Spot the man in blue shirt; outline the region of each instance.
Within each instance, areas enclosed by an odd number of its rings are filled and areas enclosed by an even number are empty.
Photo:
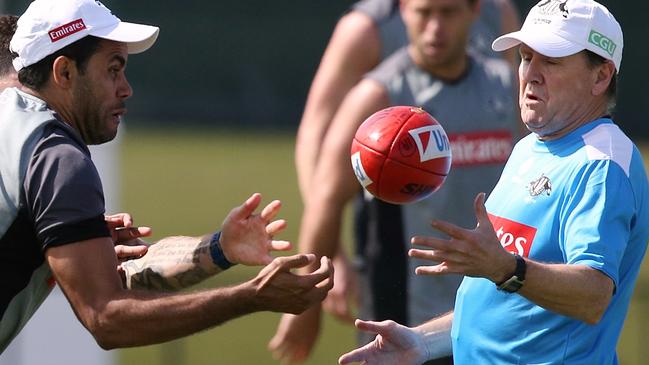
[[[432,265],[417,268],[417,273],[431,275],[460,273],[466,276],[458,292],[455,311],[414,328],[403,327],[392,322],[356,322],[359,328],[380,334],[371,344],[341,356],[341,365],[360,360],[370,364],[414,364],[452,352],[456,362],[462,364],[618,364],[615,349],[649,237],[649,185],[640,152],[608,116],[615,100],[616,76],[620,69],[623,41],[621,27],[605,7],[591,0],[542,0],[531,10],[521,30],[499,37],[492,46],[499,51],[520,45],[521,64],[519,68],[521,117],[532,133],[516,145],[499,181],[485,205],[483,193],[475,199],[477,227],[471,231],[440,220],[432,224],[451,238],[414,237],[412,243],[431,247],[427,250],[410,249],[409,256],[435,261]]]

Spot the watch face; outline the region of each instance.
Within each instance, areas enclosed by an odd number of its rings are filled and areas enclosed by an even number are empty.
[[[517,292],[523,285],[524,282],[519,280],[517,276],[514,275],[504,283],[499,286],[498,289],[504,291],[511,293]]]
[[[525,280],[526,268],[526,263],[524,259],[520,256],[516,254],[512,254],[516,259],[516,267],[515,271],[510,278],[501,284],[497,285],[497,289],[511,293],[517,292],[523,285]]]

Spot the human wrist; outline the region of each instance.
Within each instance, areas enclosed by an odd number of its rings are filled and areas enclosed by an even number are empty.
[[[512,253],[508,252],[503,257],[502,264],[496,266],[496,270],[489,279],[495,284],[498,285],[509,279],[516,268],[516,258]]]
[[[217,232],[213,234],[210,243],[210,252],[213,263],[218,266],[222,270],[226,270],[232,266],[237,264],[228,260],[225,254],[221,245],[221,231],[217,231]]]
[[[452,355],[452,345],[450,335],[450,331],[446,330],[432,331],[425,330],[420,326],[412,328],[417,337],[417,348],[419,363],[423,363],[429,360],[437,359],[443,357]]]
[[[509,293],[514,293],[520,290],[523,286],[525,282],[526,273],[527,269],[527,264],[524,258],[520,256],[516,253],[511,253],[515,261],[515,268],[513,272],[503,281],[495,283],[498,290],[500,290]]]

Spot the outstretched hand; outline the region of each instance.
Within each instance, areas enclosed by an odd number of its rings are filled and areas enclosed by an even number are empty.
[[[495,282],[501,281],[503,275],[513,271],[515,264],[515,259],[504,249],[495,233],[484,204],[485,200],[485,193],[479,193],[474,200],[474,206],[477,222],[477,226],[473,229],[465,229],[448,222],[440,221],[432,221],[432,227],[448,235],[451,239],[444,239],[431,237],[417,236],[412,238],[411,244],[425,246],[432,249],[409,249],[408,256],[438,262],[438,264],[429,266],[421,266],[416,268],[416,274],[434,275],[440,274],[457,273],[469,276],[487,278]]]
[[[425,346],[423,346],[421,336],[413,329],[399,324],[390,320],[380,322],[356,320],[355,325],[359,330],[377,334],[373,341],[361,347],[342,355],[339,359],[339,364],[343,365],[358,362],[368,365],[390,365],[394,364],[405,365],[413,365],[420,364],[426,360]]]
[[[257,276],[250,282],[253,286],[260,306],[263,310],[278,312],[298,314],[315,304],[323,300],[333,285],[333,267],[330,260],[326,257],[322,257],[320,261],[320,267],[308,274],[294,274],[290,270],[308,266],[315,261],[315,254],[299,254],[297,255],[280,257],[276,258],[268,265],[261,270]]]
[[[286,220],[273,220],[281,208],[281,201],[274,200],[263,208],[260,214],[254,214],[262,199],[261,194],[255,193],[241,205],[231,210],[223,223],[220,241],[226,259],[233,263],[240,263],[246,265],[268,265],[273,259],[269,252],[276,250],[281,251],[291,250],[291,245],[289,241],[274,240],[274,236],[286,228]]]

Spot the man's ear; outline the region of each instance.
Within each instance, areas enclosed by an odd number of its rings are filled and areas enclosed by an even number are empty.
[[[73,82],[76,77],[78,72],[75,61],[65,56],[59,56],[54,60],[52,68],[53,75],[52,79],[53,83],[57,85],[61,88],[66,89],[70,88]]]
[[[594,83],[591,91],[593,96],[597,96],[605,93],[613,77],[615,77],[615,65],[609,61],[602,64],[597,67],[597,71],[595,75],[595,83]]]

